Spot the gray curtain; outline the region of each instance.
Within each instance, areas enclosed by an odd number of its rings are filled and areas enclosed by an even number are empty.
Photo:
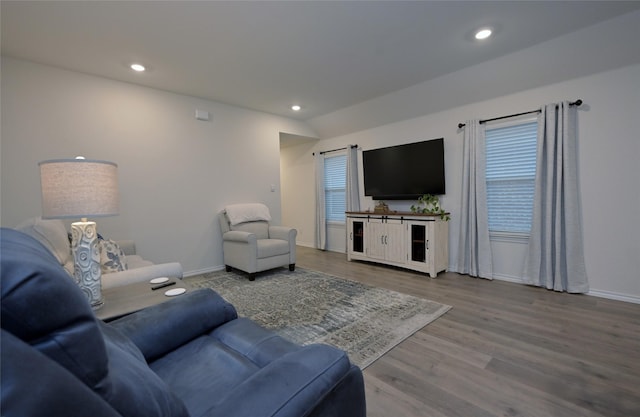
[[[358,150],[356,146],[349,145],[347,146],[346,169],[346,211],[360,211],[359,181],[358,180]]]
[[[464,133],[463,156],[463,170],[460,221],[460,231],[457,258],[450,270],[472,276],[493,279],[491,246],[489,238],[485,172],[486,168],[485,149],[485,127],[476,120],[467,121]]]
[[[326,238],[326,212],[325,201],[324,178],[324,156],[318,152],[314,156],[315,161],[316,203],[316,220],[315,225],[316,247],[322,250],[326,250],[327,245]]]
[[[544,106],[539,117],[536,177],[532,225],[523,275],[525,282],[550,289],[575,293],[587,293],[589,289],[584,260],[578,180],[576,124],[576,108],[565,101]]]

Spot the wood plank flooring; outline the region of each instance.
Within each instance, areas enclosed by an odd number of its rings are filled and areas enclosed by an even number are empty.
[[[344,254],[298,247],[297,265],[368,284],[433,300],[453,306],[449,312],[404,341],[364,370],[369,417],[386,416],[476,417],[511,416],[559,417],[569,416],[602,417],[640,417],[640,305],[582,295],[572,295],[506,282],[477,279],[453,273],[442,273],[435,278],[405,270],[363,262],[348,262]]]

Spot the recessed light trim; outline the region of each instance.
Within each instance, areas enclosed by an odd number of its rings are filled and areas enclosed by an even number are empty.
[[[492,34],[492,30],[488,28],[484,28],[479,30],[478,30],[474,36],[476,40],[483,40],[489,38]]]
[[[296,112],[301,110],[301,106],[299,105],[292,105],[291,108],[291,110],[296,111]]]
[[[136,63],[132,64],[130,66],[131,69],[137,72],[142,72],[146,70],[146,69],[143,65]]]

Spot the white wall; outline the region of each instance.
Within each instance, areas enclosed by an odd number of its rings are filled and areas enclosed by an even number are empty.
[[[283,224],[297,228],[297,243],[302,246],[315,247],[315,200],[315,188],[312,153],[316,143],[307,141],[297,146],[290,146],[281,149],[281,176],[282,198],[282,216]]]
[[[40,184],[37,163],[42,160],[82,155],[88,158],[108,160],[118,163],[121,204],[119,217],[97,219],[99,232],[108,237],[135,239],[140,254],[156,262],[180,261],[187,273],[221,268],[223,264],[219,228],[215,214],[228,203],[262,201],[270,207],[275,222],[279,223],[281,215],[280,174],[280,132],[311,136],[315,134],[301,122],[192,97],[175,94],[9,58],[3,57],[1,88],[2,119],[1,132],[1,226],[13,227],[26,218],[41,215]],[[195,120],[195,109],[209,111],[213,119],[207,122]]]
[[[580,98],[585,100],[578,113],[579,159],[586,265],[592,293],[599,295],[640,302],[640,225],[637,219],[640,208],[640,131],[636,128],[640,105],[640,65],[630,65],[622,68],[479,102],[400,122],[283,150],[283,176],[296,175],[296,189],[313,190],[313,166],[311,153],[358,143],[362,150],[441,137],[445,137],[445,154],[447,193],[441,200],[443,207],[452,213],[450,227],[450,257],[456,257],[458,239],[462,149],[462,131],[456,128],[458,123],[473,118],[488,118],[535,109],[546,103]],[[523,245],[501,242],[493,244],[495,277],[517,281],[520,279],[524,253]],[[296,213],[295,217],[286,217],[282,220],[306,231],[304,242],[313,246],[314,238],[307,233],[314,231],[313,213],[314,200],[312,194],[284,204],[296,204],[286,209],[286,213]],[[411,202],[388,202],[393,210],[407,210]],[[361,200],[362,208],[373,207],[373,202],[363,196]]]
[[[98,220],[99,231],[110,238],[134,238],[142,255],[157,262],[179,260],[189,273],[222,267],[222,251],[214,214],[227,203],[258,200],[268,203],[276,220],[299,229],[299,243],[313,247],[315,202],[311,153],[356,143],[366,149],[440,137],[445,137],[447,194],[441,202],[452,214],[450,241],[452,257],[456,247],[462,135],[456,124],[470,118],[486,118],[532,109],[551,101],[581,98],[586,102],[579,112],[580,165],[587,269],[592,290],[597,294],[640,301],[640,222],[636,221],[640,208],[640,139],[635,126],[640,104],[640,64],[516,93],[346,135],[283,149],[280,155],[279,132],[315,136],[303,123],[192,97],[184,96],[3,57],[1,86],[0,219],[2,226],[11,227],[31,216],[39,215],[41,209],[37,163],[41,160],[79,155],[118,162],[122,203],[120,216]],[[496,249],[496,272],[503,277],[518,277],[522,248],[502,243]],[[193,115],[196,108],[212,112],[211,122],[196,121]],[[410,202],[391,204],[394,209],[407,210]],[[372,201],[362,198],[363,208],[372,207]],[[270,192],[270,184],[276,184],[276,192]]]

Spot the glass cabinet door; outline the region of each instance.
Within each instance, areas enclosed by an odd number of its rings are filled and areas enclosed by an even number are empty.
[[[352,244],[352,251],[362,253],[364,252],[364,221],[353,221],[352,224],[351,236]]]
[[[426,226],[421,224],[411,224],[410,227],[411,240],[411,244],[410,251],[411,260],[415,262],[426,262],[427,239],[426,232]]]

